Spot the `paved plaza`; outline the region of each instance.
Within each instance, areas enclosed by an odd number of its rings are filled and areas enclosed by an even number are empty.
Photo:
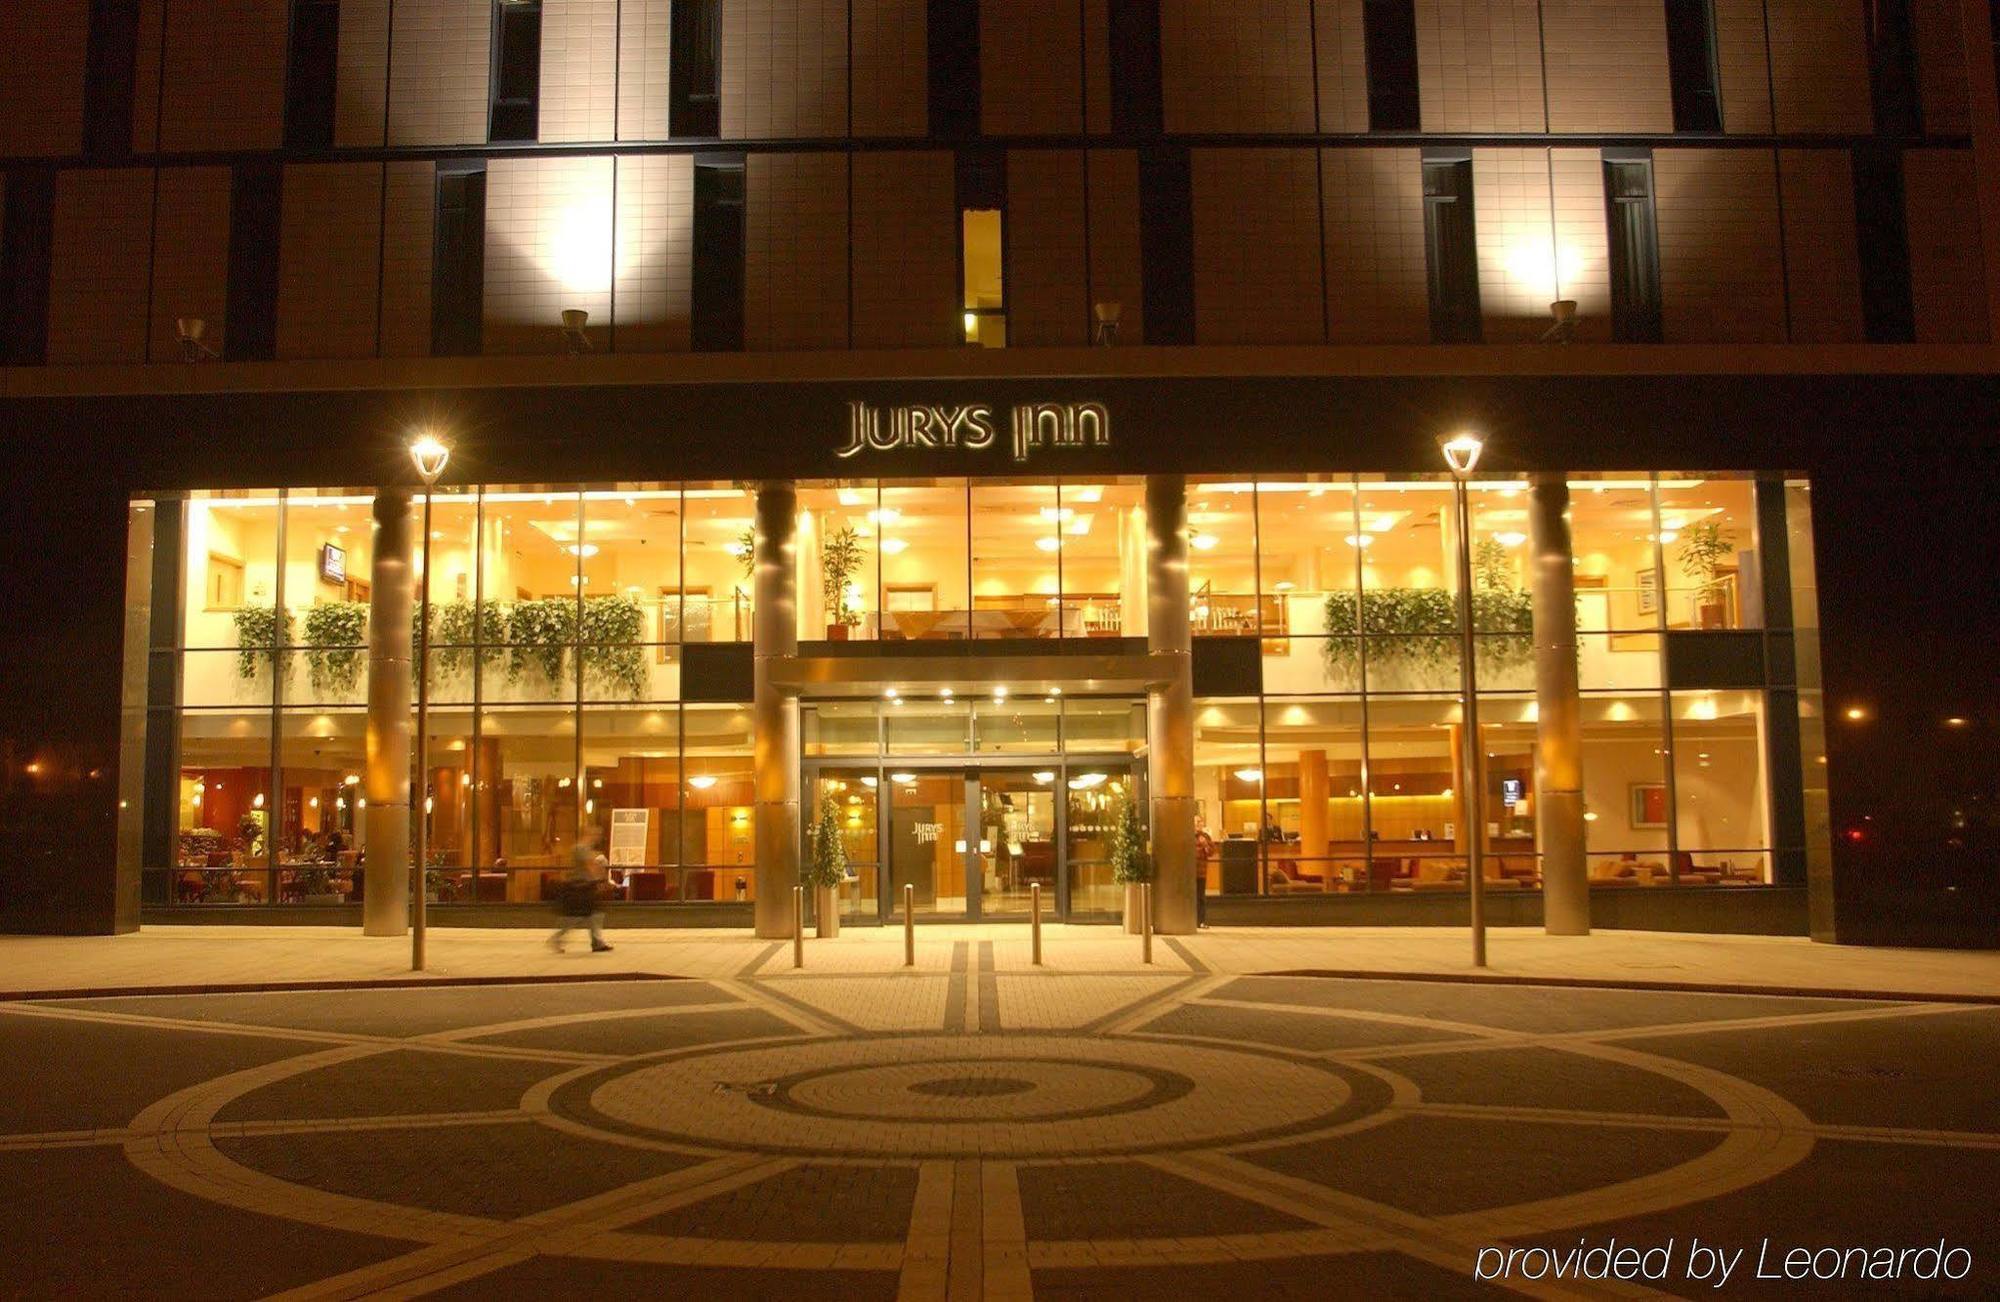
[[[790,946],[742,937],[620,942],[613,955],[534,956],[539,973],[593,979],[377,988],[71,995],[0,1002],[0,1296],[294,1297],[1185,1298],[1709,1295],[1698,1250],[1740,1251],[1725,1296],[1824,1296],[1830,1283],[1767,1278],[1793,1249],[1962,1248],[1965,1277],[1843,1283],[1885,1295],[1993,1296],[1999,1290],[2000,1006],[1938,998],[1821,997],[1254,973],[1241,937],[1160,938],[1149,969],[1132,939],[1106,929],[1052,932],[1048,966],[1032,966],[1021,929],[927,929],[911,970],[893,930],[809,944],[807,968],[794,970]],[[1612,1245],[1655,1253],[1663,1273],[1625,1282],[1553,1277],[1566,1252]],[[1329,970],[1298,936],[1264,953],[1274,971]],[[483,944],[530,954],[538,936],[467,937],[458,975]],[[226,947],[229,932],[155,940]]]

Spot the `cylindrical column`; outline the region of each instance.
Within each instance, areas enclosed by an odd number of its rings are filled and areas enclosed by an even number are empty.
[[[771,670],[779,659],[795,656],[798,648],[795,551],[797,495],[789,482],[761,484],[756,498],[752,617],[754,672],[753,732],[755,865],[755,931],[759,937],[777,939],[791,935],[790,893],[799,878],[800,776],[797,702],[774,685]]]
[[[1568,493],[1565,477],[1557,472],[1531,475],[1530,502],[1534,651],[1537,700],[1536,817],[1543,864],[1545,931],[1552,935],[1586,935],[1591,928],[1586,853],[1573,549],[1567,513]]]
[[[1460,736],[1462,761],[1460,785],[1466,790],[1464,817],[1459,828],[1460,844],[1466,848],[1469,914],[1474,967],[1486,967],[1486,940],[1484,914],[1484,853],[1486,842],[1484,753],[1476,687],[1476,644],[1471,596],[1473,580],[1470,553],[1470,522],[1467,485],[1461,476],[1455,484],[1459,586],[1457,600],[1460,641],[1463,727]]]
[[[365,850],[364,935],[401,936],[407,929],[410,868],[412,733],[412,503],[407,489],[383,488],[375,497],[368,656],[368,709],[365,733],[364,791],[367,800]]]
[[[1148,650],[1169,660],[1164,684],[1150,689],[1148,717],[1148,779],[1151,803],[1150,831],[1157,889],[1151,892],[1153,927],[1166,934],[1190,934],[1195,931],[1194,744],[1187,513],[1185,477],[1176,475],[1151,475],[1145,480],[1148,571]]]

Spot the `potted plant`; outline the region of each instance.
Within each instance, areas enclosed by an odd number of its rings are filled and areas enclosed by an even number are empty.
[[[830,641],[848,640],[850,628],[860,623],[860,615],[847,602],[847,588],[863,564],[863,555],[857,532],[851,525],[844,525],[827,538],[821,549],[821,583],[828,619],[827,637]]]
[[[1728,620],[1727,604],[1728,588],[1721,574],[1723,562],[1734,557],[1734,537],[1716,521],[1704,521],[1691,526],[1682,533],[1678,556],[1682,573],[1696,584],[1695,596],[1696,627],[1706,629],[1726,627]]]
[[[817,818],[808,830],[807,859],[801,874],[813,891],[818,935],[822,938],[838,937],[839,931],[839,904],[837,891],[847,874],[847,862],[839,824],[840,809],[832,790],[823,793]]]
[[[1143,907],[1141,886],[1154,878],[1154,864],[1146,844],[1145,831],[1137,801],[1128,795],[1120,798],[1108,853],[1115,881],[1125,886],[1124,925],[1128,934],[1139,934],[1142,930]]]
[[[294,882],[303,902],[308,905],[317,906],[337,905],[342,902],[333,866],[325,864],[312,864],[300,868],[294,872]]]

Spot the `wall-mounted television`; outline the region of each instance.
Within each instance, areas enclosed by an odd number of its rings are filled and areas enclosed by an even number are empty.
[[[344,584],[347,578],[345,549],[328,542],[321,547],[319,559],[319,570],[322,580],[331,584]]]

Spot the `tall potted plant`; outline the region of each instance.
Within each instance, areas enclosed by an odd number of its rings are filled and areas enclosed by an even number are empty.
[[[1678,554],[1679,563],[1684,575],[1695,583],[1695,626],[1706,629],[1726,627],[1728,587],[1721,574],[1722,563],[1734,556],[1734,537],[1716,521],[1702,521],[1683,531]]]
[[[847,862],[839,824],[840,809],[832,790],[823,793],[817,817],[808,831],[807,860],[801,875],[814,892],[818,935],[822,938],[838,937],[839,932],[839,913],[838,888],[847,875]]]
[[[1128,795],[1121,797],[1113,827],[1109,855],[1114,881],[1125,886],[1124,920],[1125,930],[1130,934],[1138,934],[1142,931],[1143,899],[1140,887],[1154,878],[1154,865],[1146,844],[1145,831],[1137,801]]]
[[[827,634],[829,640],[847,640],[850,628],[860,623],[860,615],[847,603],[847,587],[864,562],[857,531],[850,525],[844,525],[827,538],[821,549],[821,583],[828,623]]]

